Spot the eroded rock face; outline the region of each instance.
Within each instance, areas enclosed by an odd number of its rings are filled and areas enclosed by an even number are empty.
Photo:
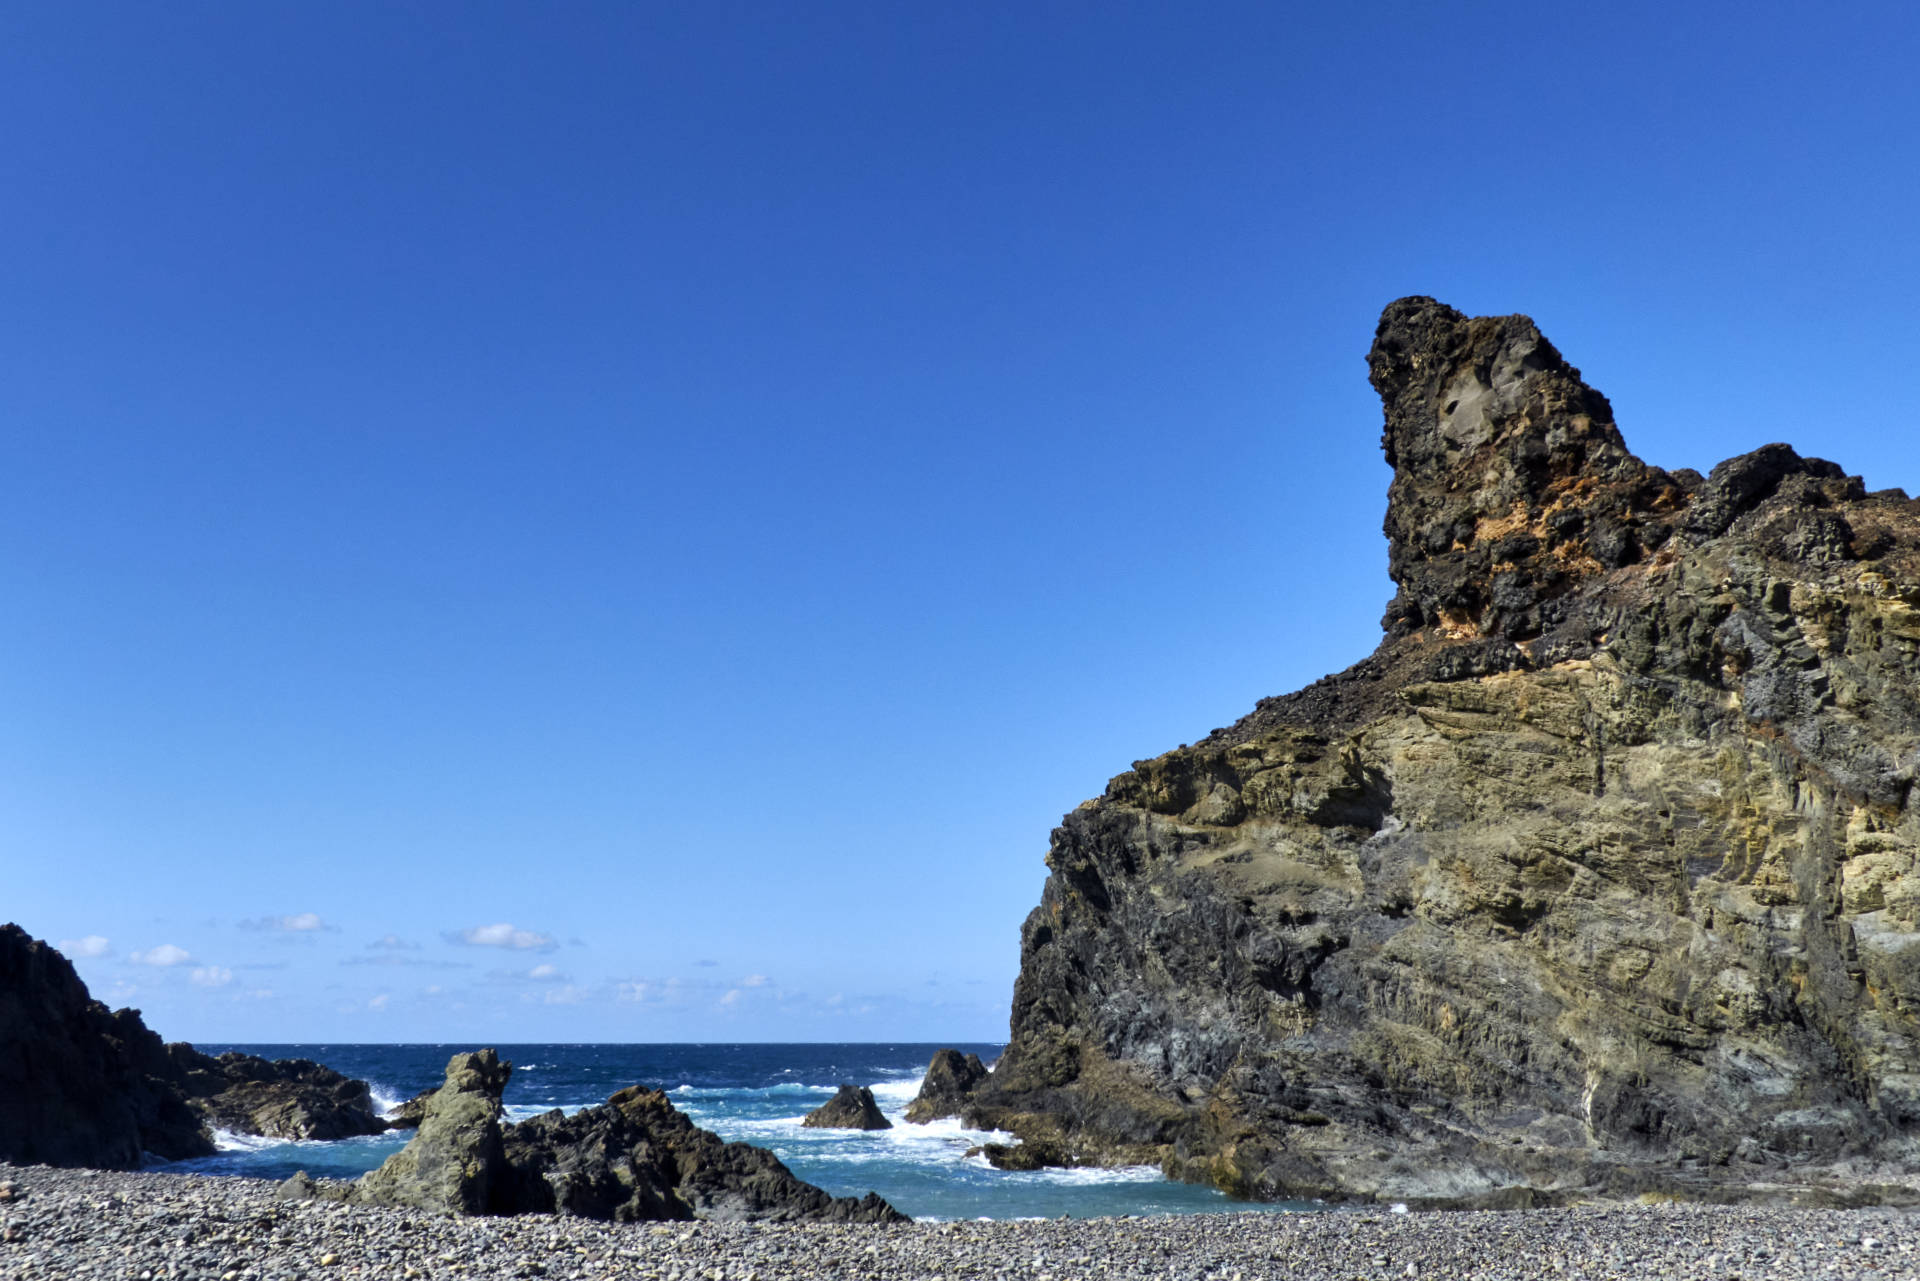
[[[802,1121],[803,1126],[819,1128],[846,1128],[869,1131],[891,1129],[892,1124],[879,1109],[870,1088],[843,1083],[838,1089],[834,1098],[808,1114]]]
[[[428,1101],[416,1133],[406,1146],[353,1184],[350,1199],[361,1203],[404,1206],[459,1215],[513,1213],[516,1181],[504,1154],[500,1122],[502,1093],[513,1068],[492,1049],[452,1056],[444,1083]]]
[[[121,1169],[137,1168],[146,1152],[171,1160],[211,1154],[215,1148],[199,1116],[189,1108],[171,1079],[166,1048],[133,1009],[111,1012],[92,997],[70,963],[54,948],[11,923],[0,927],[0,1159],[14,1163]]]
[[[1161,1161],[1170,1172],[1253,1196],[1361,1196],[1449,1204],[1565,1196],[1581,1189],[1719,1190],[1901,1167],[1920,1132],[1920,830],[1908,800],[1920,743],[1920,509],[1897,490],[1871,494],[1838,467],[1773,444],[1699,474],[1661,472],[1628,453],[1608,408],[1525,317],[1470,319],[1426,298],[1387,308],[1369,362],[1386,410],[1389,563],[1398,588],[1377,653],[1192,745],[1134,765],[1054,831],[1042,901],[1025,926],[1009,1048],[967,1115],[1071,1160]]]
[[[909,1104],[904,1114],[907,1121],[922,1124],[941,1118],[960,1115],[977,1087],[988,1078],[989,1071],[976,1054],[961,1055],[957,1050],[948,1048],[937,1051],[931,1061],[919,1092]]]

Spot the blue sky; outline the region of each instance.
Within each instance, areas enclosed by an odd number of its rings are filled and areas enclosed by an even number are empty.
[[[1381,306],[1423,292],[1475,313],[1527,312],[1612,400],[1630,446],[1657,464],[1700,467],[1779,438],[1885,485],[1920,486],[1905,385],[1915,346],[1920,24],[1906,5],[1460,5],[702,4],[34,4],[0,11],[0,532],[0,913],[69,948],[98,996],[139,1006],[167,1037],[221,1040],[999,1039],[1050,827],[1114,774],[1369,652],[1386,598],[1379,416],[1362,363]]]

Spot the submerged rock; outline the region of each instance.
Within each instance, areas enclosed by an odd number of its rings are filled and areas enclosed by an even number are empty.
[[[453,1056],[444,1086],[427,1097],[417,1135],[379,1169],[348,1185],[321,1185],[301,1174],[283,1184],[280,1195],[292,1199],[319,1197],[371,1204],[411,1206],[463,1215],[549,1213],[624,1221],[690,1219],[767,1222],[899,1222],[907,1219],[876,1195],[841,1199],[796,1178],[772,1152],[742,1143],[728,1143],[681,1115],[662,1092],[632,1087],[570,1117],[556,1110],[514,1125],[501,1126],[501,1096],[512,1069],[489,1050]]]
[[[918,1093],[905,1110],[905,1120],[914,1123],[926,1123],[936,1119],[960,1115],[977,1087],[988,1078],[989,1070],[975,1053],[961,1055],[957,1050],[946,1048],[935,1052]]]
[[[892,1124],[880,1111],[870,1088],[843,1083],[833,1098],[807,1115],[802,1122],[805,1127],[828,1128],[843,1128],[870,1131],[892,1128]]]
[[[1385,310],[1368,363],[1385,407],[1388,563],[1398,588],[1375,654],[1181,749],[1135,763],[1053,832],[1043,899],[1024,927],[1009,1047],[965,1109],[970,1124],[1014,1130],[1033,1154],[1111,1163],[1145,1161],[1245,1196],[1373,1197],[1429,1204],[1548,1202],[1596,1189],[1736,1196],[1841,1167],[1901,1166],[1920,1148],[1920,824],[1910,793],[1920,758],[1920,506],[1776,444],[1699,472],[1663,472],[1629,453],[1608,405],[1526,317],[1469,318],[1428,298],[1408,298]]]
[[[172,1080],[169,1058],[161,1041],[131,1008],[112,1012],[92,997],[69,961],[54,948],[12,923],[0,927],[0,1162],[127,1169],[140,1165],[146,1152],[170,1160],[212,1154],[212,1137]]]

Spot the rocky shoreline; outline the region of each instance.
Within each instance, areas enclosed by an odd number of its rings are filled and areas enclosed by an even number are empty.
[[[610,1223],[548,1215],[463,1219],[411,1210],[277,1199],[272,1182],[188,1175],[0,1166],[0,1185],[12,1184],[14,1198],[0,1202],[0,1278],[141,1277],[249,1281],[371,1276],[410,1281],[462,1281],[474,1277],[633,1278],[649,1281],[779,1281],[783,1278],[857,1277],[875,1280],[972,1277],[1218,1279],[1285,1276],[1295,1281],[1364,1278],[1793,1278],[1823,1276],[1920,1278],[1920,1218],[1895,1209],[1813,1210],[1761,1206],[1625,1205],[1517,1212],[1238,1214],[1080,1220],[871,1224]]]

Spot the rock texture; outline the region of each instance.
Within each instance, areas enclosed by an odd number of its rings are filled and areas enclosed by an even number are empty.
[[[635,1087],[618,1092],[605,1103],[569,1117],[556,1110],[514,1125],[501,1126],[501,1096],[512,1069],[490,1049],[452,1057],[444,1086],[426,1098],[416,1136],[381,1167],[351,1184],[319,1184],[300,1173],[281,1186],[284,1200],[328,1199],[468,1215],[557,1214],[622,1221],[697,1219],[740,1222],[874,1223],[907,1221],[880,1197],[837,1198],[796,1178],[772,1152],[742,1143],[728,1143],[679,1114],[663,1092]]]
[[[175,1080],[190,1103],[213,1128],[247,1134],[289,1139],[333,1140],[382,1133],[390,1126],[374,1112],[369,1085],[307,1059],[271,1060],[231,1051],[215,1057],[202,1054],[185,1042],[166,1046]]]
[[[945,1117],[961,1115],[972,1094],[988,1077],[989,1071],[976,1054],[961,1055],[957,1050],[948,1048],[937,1051],[931,1061],[919,1092],[906,1109],[904,1115],[908,1122],[922,1124]]]
[[[880,1111],[870,1088],[844,1083],[839,1086],[834,1098],[808,1114],[802,1121],[802,1126],[820,1128],[844,1128],[870,1131],[892,1129],[892,1124]]]
[[[1170,1173],[1254,1197],[1376,1197],[1431,1204],[1530,1204],[1606,1189],[1723,1196],[1845,1172],[1899,1171],[1920,1152],[1920,826],[1909,800],[1920,741],[1920,506],[1776,443],[1699,473],[1660,471],[1628,452],[1608,406],[1525,317],[1470,318],[1426,298],[1407,298],[1383,314],[1368,364],[1385,408],[1389,565],[1398,589],[1374,655],[1185,748],[1136,763],[1054,831],[1042,901],[1025,925],[1008,1050],[966,1111],[971,1124],[1004,1127],[1058,1160],[1160,1161]]]
[[[111,1012],[91,995],[66,958],[13,923],[0,927],[0,1161],[122,1169],[137,1167],[148,1152],[171,1160],[210,1154],[215,1148],[198,1115],[188,1107],[172,1080],[167,1049],[133,1009]]]

